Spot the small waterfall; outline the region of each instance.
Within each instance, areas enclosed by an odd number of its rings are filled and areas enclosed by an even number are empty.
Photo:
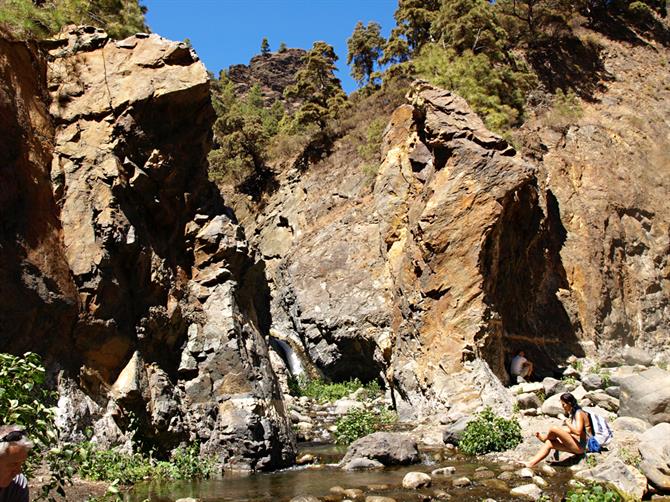
[[[296,377],[305,374],[305,370],[301,361],[297,354],[293,350],[288,343],[280,339],[276,338],[271,338],[281,350],[281,354],[282,353],[287,364],[287,366],[292,375]]]

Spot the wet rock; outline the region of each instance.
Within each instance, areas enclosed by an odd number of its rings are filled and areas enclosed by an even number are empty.
[[[670,490],[670,424],[666,423],[660,423],[645,432],[640,436],[639,450],[642,460],[639,467],[652,484],[662,490]]]
[[[384,467],[384,464],[376,460],[363,457],[356,457],[349,460],[345,463],[343,463],[342,470],[352,470],[375,469],[380,469]]]
[[[557,472],[556,469],[549,465],[545,464],[544,463],[541,467],[541,471],[546,474],[550,476],[554,476]]]
[[[350,445],[341,463],[346,464],[356,458],[366,458],[378,461],[385,465],[405,465],[419,462],[420,458],[416,441],[410,435],[402,433],[397,433],[377,432],[360,439]]]
[[[290,502],[321,502],[319,498],[314,496],[298,496],[291,499],[290,498]]]
[[[525,498],[533,500],[537,500],[542,496],[542,491],[537,485],[533,484],[527,484],[516,487],[509,491],[512,496]]]
[[[619,415],[641,418],[653,425],[670,421],[670,373],[659,368],[653,367],[638,374],[626,377],[621,380],[621,393]]]
[[[201,499],[197,498],[193,498],[187,497],[189,498],[181,498],[176,500],[175,502],[201,502]]]
[[[310,454],[304,454],[297,459],[296,462],[297,465],[303,465],[316,463],[317,459],[314,455]]]
[[[446,466],[448,467],[439,468],[432,471],[431,474],[433,476],[450,476],[454,474],[456,470],[455,467],[451,466]]]
[[[483,470],[474,472],[474,478],[480,480],[485,479],[489,479],[495,477],[495,473],[487,469]]]
[[[452,497],[449,493],[443,490],[437,490],[433,491],[433,498],[437,500],[450,500]]]
[[[390,497],[380,496],[376,496],[372,495],[374,496],[366,496],[365,501],[366,502],[396,502],[396,499]]]
[[[409,472],[403,477],[402,484],[403,488],[410,489],[414,489],[426,487],[430,486],[432,481],[431,477],[427,474],[420,472]]]
[[[469,478],[465,477],[462,477],[455,479],[451,482],[454,487],[462,487],[469,486],[473,483],[472,482]]]
[[[362,498],[364,493],[362,489],[349,488],[351,489],[346,489],[343,491],[343,495],[348,498],[353,500],[357,500]]]
[[[517,476],[521,478],[527,478],[529,479],[534,477],[534,472],[532,469],[525,467],[516,472]]]
[[[513,473],[509,471],[506,471],[499,474],[497,478],[501,480],[506,481],[513,479],[515,477]]]
[[[546,487],[548,484],[542,477],[538,476],[533,476],[532,479],[533,483],[535,484],[541,488],[546,488]]]

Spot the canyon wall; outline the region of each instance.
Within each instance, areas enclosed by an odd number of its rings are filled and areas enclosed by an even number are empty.
[[[134,434],[164,453],[184,442],[200,441],[203,452],[216,454],[225,468],[246,469],[273,469],[292,463],[296,452],[277,383],[268,358],[269,300],[264,267],[249,249],[243,232],[206,174],[213,116],[206,69],[187,45],[144,34],[113,43],[104,32],[91,28],[70,28],[48,43],[48,64],[38,49],[19,43],[2,43],[3,88],[3,136],[12,141],[2,168],[2,284],[4,295],[17,303],[2,309],[2,350],[16,352],[28,349],[46,354],[60,391],[59,422],[67,438],[78,440],[87,426],[94,430],[93,440],[103,447],[127,441]]]

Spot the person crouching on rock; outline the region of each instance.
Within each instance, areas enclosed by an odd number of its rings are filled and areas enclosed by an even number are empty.
[[[542,447],[534,457],[529,461],[524,466],[532,468],[549,455],[552,450],[559,451],[563,451],[579,455],[584,454],[587,438],[586,429],[588,422],[588,418],[587,414],[578,404],[575,397],[570,393],[565,393],[560,396],[560,401],[564,411],[568,418],[564,419],[564,427],[552,426],[546,434],[536,432],[536,436],[540,441],[544,443]]]
[[[0,501],[15,502],[29,502],[29,491],[27,481],[24,475],[21,473],[22,467],[27,458],[29,452],[33,445],[29,440],[25,438],[25,431],[18,426],[13,425],[9,426],[0,426]]]

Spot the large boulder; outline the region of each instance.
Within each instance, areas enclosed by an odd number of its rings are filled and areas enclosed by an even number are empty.
[[[639,467],[653,485],[665,491],[670,490],[670,423],[660,423],[641,434],[638,448],[642,459]]]
[[[377,432],[360,439],[351,444],[341,462],[341,465],[346,465],[352,460],[358,458],[365,458],[378,461],[386,466],[393,465],[404,465],[416,463],[420,460],[417,444],[411,435],[403,433]]]
[[[640,418],[653,425],[670,421],[670,373],[657,367],[653,367],[639,373],[621,379],[621,389],[619,415]]]
[[[641,500],[643,496],[647,491],[647,480],[643,474],[636,468],[626,464],[618,458],[608,458],[606,461],[593,468],[580,471],[575,475],[579,479],[612,485],[623,496],[628,500]]]

